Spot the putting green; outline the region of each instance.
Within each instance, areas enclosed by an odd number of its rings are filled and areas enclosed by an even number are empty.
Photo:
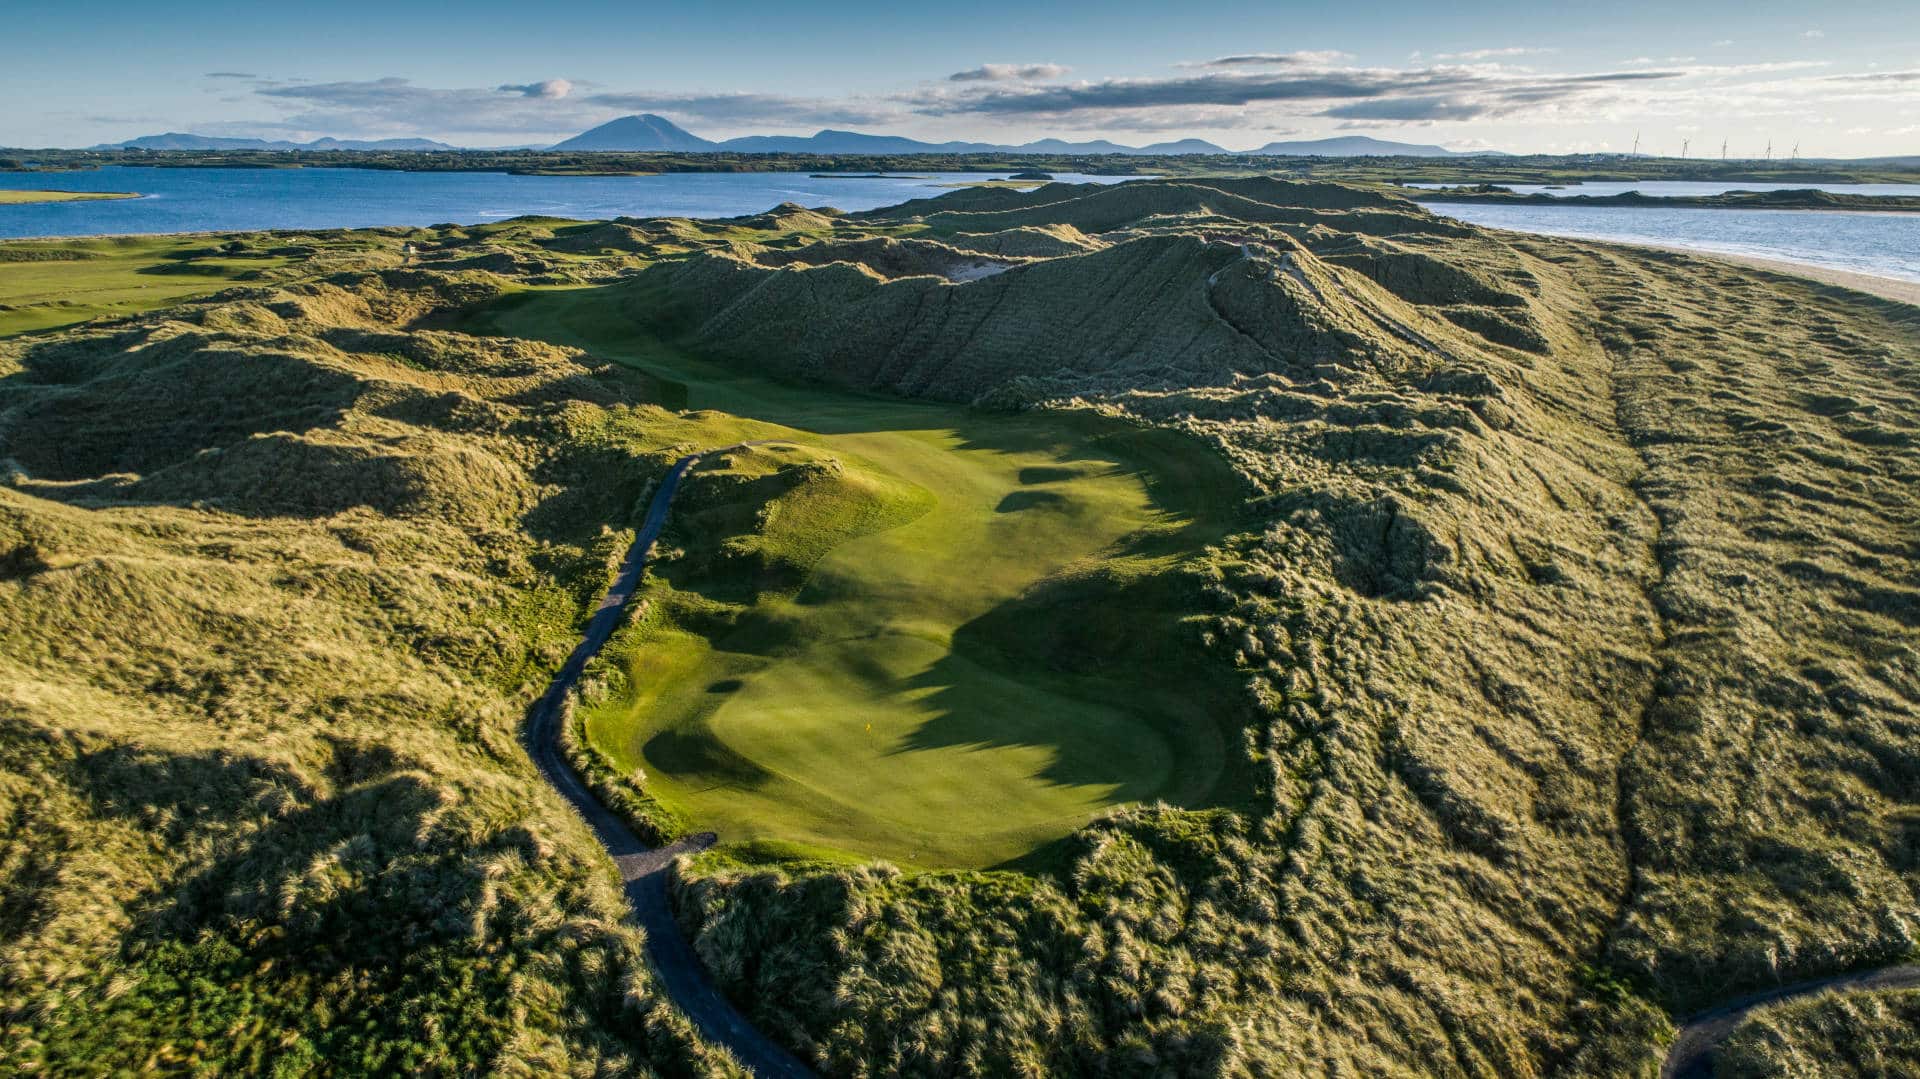
[[[1158,799],[1190,807],[1238,800],[1247,782],[1230,687],[1193,660],[1196,631],[1179,623],[1195,586],[1176,577],[1177,563],[1213,534],[1238,496],[1225,469],[1197,447],[1166,436],[1058,414],[1007,416],[782,386],[711,368],[609,330],[590,290],[533,295],[494,316],[502,330],[580,343],[686,384],[689,402],[784,425],[794,444],[763,447],[703,463],[684,487],[669,540],[740,557],[662,562],[649,590],[650,613],[623,638],[630,690],[587,714],[590,737],[622,767],[640,771],[652,795],[728,841],[761,841],[889,858],[910,866],[988,866],[1019,858],[1113,805]],[[777,474],[806,478],[774,484],[769,498],[752,481]],[[714,418],[718,442],[737,420]],[[804,570],[768,577],[770,563]],[[727,521],[752,523],[729,537]]]

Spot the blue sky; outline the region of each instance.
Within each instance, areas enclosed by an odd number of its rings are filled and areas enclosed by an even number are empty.
[[[1052,135],[1139,143],[1192,136],[1243,149],[1272,140],[1356,133],[1459,147],[1551,152],[1629,149],[1637,131],[1652,152],[1704,151],[1756,155],[1767,141],[1814,157],[1920,153],[1920,23],[1913,1],[1845,3],[1282,3],[863,3],[370,3],[348,0],[319,5],[6,1],[0,145],[85,145],[167,130],[287,138],[424,136],[470,146],[544,143],[627,112],[656,111],[709,138],[839,127],[920,137],[1016,141]]]

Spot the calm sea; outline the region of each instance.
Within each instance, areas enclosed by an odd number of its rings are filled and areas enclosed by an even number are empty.
[[[108,167],[96,170],[58,173],[0,173],[0,188],[140,192],[139,199],[0,206],[0,237],[20,237],[485,223],[525,214],[583,219],[666,216],[727,217],[762,212],[784,202],[860,211],[943,193],[948,185],[1009,175],[970,173],[919,173],[898,176],[817,178],[805,173],[681,173],[640,176],[551,177],[469,172],[420,172],[311,168],[261,169]],[[1054,173],[1063,182],[1113,182],[1133,178]]]
[[[488,173],[419,173],[350,169],[172,169],[117,167],[70,173],[0,173],[0,187],[141,192],[139,199],[0,206],[0,237],[18,237],[482,223],[531,214],[584,219],[661,216],[726,217],[761,212],[783,202],[861,210],[942,194],[946,185],[988,178],[990,174],[949,173],[826,178],[800,173],[684,173],[649,176],[546,177]],[[1433,204],[1434,212],[1479,224],[1529,232],[1747,254],[1920,281],[1920,215],[1793,211],[1463,204]],[[1648,194],[1710,194],[1725,190],[1794,186],[1650,182],[1577,185],[1548,194],[1609,194],[1634,188]],[[1920,194],[1920,185],[1817,185],[1858,194]],[[1117,182],[1130,178],[1056,174],[1064,182]]]

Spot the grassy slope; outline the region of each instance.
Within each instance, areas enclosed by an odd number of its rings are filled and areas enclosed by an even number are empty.
[[[1909,719],[1915,707],[1912,554],[1912,311],[1734,269],[1460,230],[1350,191],[1232,180],[1099,192],[973,191],[852,221],[956,241],[1000,228],[1069,229],[1080,239],[1057,259],[961,287],[834,266],[770,273],[771,255],[715,252],[618,288],[629,320],[654,320],[738,367],[969,400],[1070,394],[1213,440],[1261,494],[1261,530],[1231,537],[1189,610],[1216,609],[1209,640],[1265,715],[1251,739],[1265,802],[1247,815],[1126,811],[1074,834],[1051,879],[717,866],[696,870],[683,893],[705,957],[763,1023],[842,1070],[1173,1070],[1607,1074],[1650,1067],[1668,1020],[1731,989],[1885,959],[1910,941],[1914,868],[1903,813],[1915,800]]]
[[[1048,613],[1092,641],[1142,633],[1164,636],[1169,660],[1180,656],[1175,618],[1160,581],[1230,516],[1238,490],[1222,469],[1182,459],[1168,444],[1108,423],[971,415],[956,409],[818,392],[717,371],[654,346],[605,309],[612,297],[545,293],[526,297],[495,323],[501,330],[570,340],[682,381],[691,402],[789,425],[780,433],[825,451],[836,472],[758,506],[753,556],[664,574],[651,619],[628,637],[627,696],[590,716],[590,728],[621,768],[645,770],[651,792],[687,817],[736,841],[771,840],[892,858],[908,865],[986,865],[1015,858],[1076,828],[1100,807],[1159,798],[1184,806],[1236,800],[1235,731],[1209,716],[1204,695],[1156,670],[1096,668],[1102,646],[1063,648],[1018,626],[1048,594],[1082,601]],[[703,512],[705,489],[767,469],[752,458],[787,451],[755,450],[721,472],[691,479],[670,536],[698,549],[728,539],[726,514]],[[1140,476],[1147,464],[1182,469],[1184,513],[1202,513],[1204,524],[1153,504]],[[1119,608],[1084,598],[1093,587],[1130,598]],[[714,617],[744,599],[748,617]],[[769,581],[769,563],[791,567]]]
[[[590,834],[536,776],[515,741],[523,706],[570,648],[581,611],[604,587],[629,509],[665,459],[647,435],[646,383],[559,349],[396,330],[477,282],[438,275],[343,275],[104,327],[1,344],[0,649],[0,1070],[64,1074],[108,1070],[262,1074],[725,1069],[650,992],[638,941]]]
[[[957,191],[932,212],[838,221],[790,212],[742,222],[515,223],[427,236],[418,263],[556,284],[641,271],[636,283],[513,297],[494,322],[563,344],[593,341],[662,377],[619,376],[625,392],[731,411],[673,414],[607,400],[602,377],[524,380],[559,363],[546,345],[421,331],[418,319],[494,296],[500,278],[410,270],[294,311],[230,302],[125,340],[109,328],[21,343],[33,360],[0,382],[27,541],[4,544],[9,707],[26,722],[6,774],[7,1043],[58,1062],[211,1051],[248,1066],[280,1025],[368,1067],[498,1056],[513,1066],[688,1052],[663,1011],[618,996],[633,941],[603,934],[577,827],[527,808],[523,765],[502,747],[514,687],[536,681],[620,537],[567,530],[625,518],[653,463],[682,448],[783,435],[799,448],[744,454],[694,481],[646,617],[624,631],[637,663],[651,631],[727,639],[853,552],[926,520],[908,441],[867,453],[855,440],[917,439],[926,451],[980,417],[857,393],[795,392],[768,373],[1020,402],[1054,393],[1167,431],[1101,451],[1136,465],[1157,509],[1206,520],[1205,503],[1180,500],[1191,438],[1211,443],[1256,497],[1195,574],[1055,578],[961,625],[952,652],[1033,679],[1240,683],[1224,719],[1245,730],[1256,797],[1239,810],[1129,807],[1079,829],[1016,872],[918,872],[778,860],[779,845],[689,867],[679,897],[703,957],[761,1024],[834,1072],[1642,1075],[1657,1061],[1668,1018],[1748,986],[1882,960],[1912,946],[1916,707],[1914,310],[1711,263],[1461,229],[1354,192],[1250,182],[1174,185],[1082,203],[1057,191]],[[1052,260],[950,290],[925,278],[962,249]],[[351,234],[343,258],[392,258],[397,235]],[[601,667],[600,706],[616,713],[637,672]],[[726,354],[724,368],[658,346],[641,327]],[[1068,415],[1039,413],[1050,440],[1085,442]],[[1168,634],[1209,649],[1169,668]],[[396,1018],[358,1032],[334,1019],[348,1011]],[[219,1000],[194,1027],[182,1000]]]
[[[1730,1036],[1717,1055],[1715,1075],[1732,1079],[1842,1079],[1889,1079],[1920,1074],[1920,990],[1908,989],[1876,992],[1831,994],[1761,1011]]]
[[[1635,885],[1609,947],[1613,962],[1653,982],[1682,1009],[1708,1003],[1733,987],[1762,986],[1899,957],[1914,947],[1917,862],[1909,817],[1920,791],[1913,722],[1920,700],[1920,506],[1912,496],[1920,477],[1920,309],[1683,256],[1626,257],[1587,250],[1565,263],[1591,285],[1593,332],[1614,362],[1621,423],[1646,465],[1635,486],[1660,521],[1659,577],[1649,593],[1663,615],[1659,678],[1639,744],[1621,772],[1627,841],[1635,854]],[[1630,273],[1638,288],[1611,286]]]

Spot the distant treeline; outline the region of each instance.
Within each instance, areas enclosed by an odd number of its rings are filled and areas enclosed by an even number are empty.
[[[58,171],[114,166],[260,168],[321,167],[440,172],[492,171],[534,175],[607,175],[679,172],[1043,172],[1101,175],[1276,175],[1284,177],[1391,183],[1508,184],[1652,180],[1781,183],[1920,182],[1920,159],[1888,162],[1768,162],[1624,157],[1620,155],[1432,157],[1272,157],[1232,154],[919,154],[863,155],[749,153],[633,153],[469,150],[463,151],[55,150],[0,149],[0,171]]]

